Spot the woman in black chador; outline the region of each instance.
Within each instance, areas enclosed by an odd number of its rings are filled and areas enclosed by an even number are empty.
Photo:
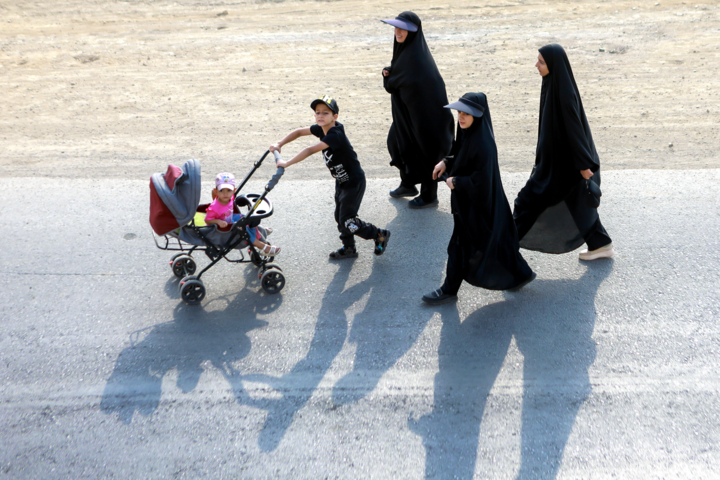
[[[421,21],[414,12],[403,12],[394,19],[382,21],[396,27],[391,66],[383,69],[384,88],[391,96],[393,123],[388,133],[387,144],[391,159],[390,164],[400,169],[401,185],[389,194],[396,198],[418,195],[416,184],[421,183],[420,195],[409,202],[409,208],[421,208],[430,207],[437,204],[437,183],[432,180],[433,166],[450,151],[453,138],[453,118],[451,113],[442,107],[448,103],[445,85],[424,38]]]
[[[442,178],[451,190],[451,209],[454,221],[454,228],[448,247],[447,276],[441,288],[423,296],[423,301],[432,304],[444,303],[455,299],[463,280],[475,286],[493,290],[517,290],[536,277],[519,252],[518,236],[514,225],[511,211],[501,183],[496,146],[491,119],[486,97],[483,93],[466,93],[460,100],[445,107],[458,110],[458,123],[457,138],[453,145],[451,155],[436,165],[433,172],[433,179]]]
[[[614,256],[611,240],[599,219],[596,205],[592,207],[588,201],[589,180],[600,186],[600,164],[577,86],[566,53],[560,45],[553,44],[540,48],[536,66],[542,77],[539,130],[535,164],[529,180],[515,201],[514,218],[522,248],[556,254],[569,252],[586,243],[588,248],[580,253],[580,259],[587,260]]]

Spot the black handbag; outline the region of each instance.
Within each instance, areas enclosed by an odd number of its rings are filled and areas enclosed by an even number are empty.
[[[597,208],[600,204],[602,193],[600,188],[597,183],[587,178],[586,183],[585,193],[587,205],[592,208]]]

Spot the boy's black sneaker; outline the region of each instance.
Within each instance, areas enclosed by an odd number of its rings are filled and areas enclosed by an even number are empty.
[[[379,230],[378,235],[374,241],[375,245],[374,251],[375,255],[381,255],[385,252],[389,239],[391,235],[391,232],[387,230]]]
[[[354,258],[358,257],[357,250],[353,247],[346,247],[344,246],[339,249],[330,253],[328,257],[332,260],[340,260],[350,258]]]

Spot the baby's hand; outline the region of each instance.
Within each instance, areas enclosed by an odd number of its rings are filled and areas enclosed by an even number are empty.
[[[274,144],[269,147],[269,151],[272,152],[276,151],[279,153],[281,153],[281,146],[277,144]]]
[[[224,228],[227,227],[228,223],[226,221],[220,220],[219,220],[217,224],[220,228]]]

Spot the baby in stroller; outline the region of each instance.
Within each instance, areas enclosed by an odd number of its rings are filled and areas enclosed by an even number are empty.
[[[273,206],[267,196],[278,182],[284,170],[279,167],[261,194],[250,193],[244,194],[239,193],[270,152],[266,151],[236,189],[235,180],[231,174],[221,174],[216,178],[212,204],[200,204],[201,190],[201,170],[199,160],[189,160],[181,167],[169,165],[166,173],[153,173],[150,183],[150,221],[156,246],[162,250],[179,252],[169,261],[172,272],[180,280],[178,286],[183,300],[190,305],[197,305],[204,299],[206,290],[201,278],[205,272],[222,260],[237,264],[250,263],[258,268],[258,277],[263,290],[269,294],[277,294],[284,288],[285,279],[280,266],[273,262],[281,248],[267,244],[267,236],[273,230],[260,224],[262,220],[273,214]],[[197,272],[195,253],[203,252],[211,263]],[[274,152],[276,161],[281,160],[280,155]]]
[[[216,225],[221,228],[225,228],[244,217],[240,213],[233,214],[234,194],[236,184],[234,175],[230,173],[221,173],[216,176],[215,183],[216,186],[212,193],[214,200],[208,207],[206,211],[205,222],[208,225]],[[257,229],[253,227],[248,227],[247,229],[251,242],[258,250],[261,255],[266,256],[277,256],[280,252],[280,247],[271,245],[262,241]],[[273,231],[269,227],[264,229],[266,236]]]

